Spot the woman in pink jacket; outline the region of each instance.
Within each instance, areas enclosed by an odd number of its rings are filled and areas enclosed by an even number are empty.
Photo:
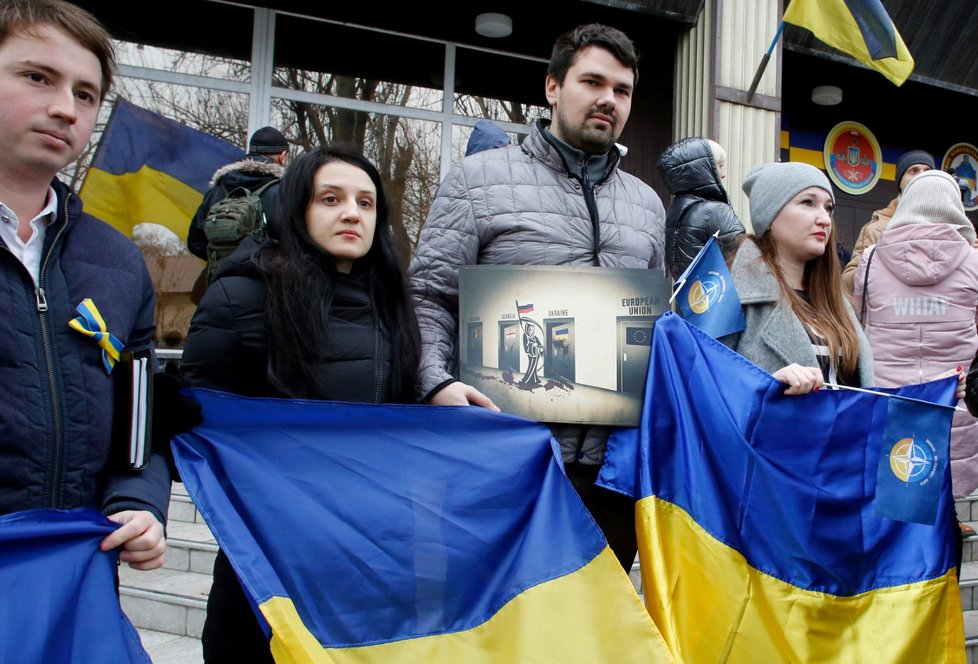
[[[875,378],[879,386],[890,387],[923,382],[959,373],[963,378],[978,348],[976,317],[978,310],[978,254],[975,229],[965,214],[958,185],[949,174],[934,169],[919,175],[906,186],[897,210],[876,244],[863,252],[855,279],[854,303],[873,349]],[[951,466],[953,494],[957,499],[971,494],[978,486],[978,420],[966,412],[955,412],[951,440]],[[958,397],[964,397],[962,384]]]

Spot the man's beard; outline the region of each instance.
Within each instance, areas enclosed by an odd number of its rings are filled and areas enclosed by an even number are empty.
[[[558,125],[560,134],[564,137],[564,141],[570,145],[588,154],[599,155],[607,153],[615,143],[616,138],[613,124],[606,130],[589,127],[587,123],[592,113],[602,113],[613,117],[612,113],[606,113],[597,108],[589,110],[588,117],[575,127],[566,122],[564,116],[559,110],[555,115],[555,121]]]

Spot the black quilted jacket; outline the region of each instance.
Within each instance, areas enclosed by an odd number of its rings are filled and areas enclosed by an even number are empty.
[[[719,230],[718,242],[728,257],[734,242],[746,230],[730,205],[727,194],[718,176],[709,144],[703,138],[694,137],[684,139],[669,147],[661,156],[657,166],[674,198],[666,214],[666,274],[675,280],[681,275],[713,234]]]
[[[194,314],[181,361],[183,375],[190,385],[250,396],[269,397],[283,396],[268,380],[268,359],[264,303],[266,288],[261,272],[251,259],[258,245],[246,239],[238,250],[223,262]],[[309,360],[316,363],[320,382],[317,399],[373,403],[393,401],[390,382],[391,340],[374,318],[366,274],[340,277],[332,305],[328,339],[323,340],[322,357]]]
[[[144,471],[129,472],[127,450],[113,445],[113,420],[119,403],[115,373],[108,375],[103,368],[101,348],[90,338],[69,327],[69,321],[78,315],[76,306],[89,297],[106,323],[106,328],[131,351],[152,348],[155,294],[144,258],[133,242],[105,223],[83,212],[81,199],[57,179],[53,182],[58,202],[57,220],[47,228],[38,283],[1,240],[0,246],[0,403],[0,514],[29,509],[90,507],[108,513],[131,509],[151,511],[165,524],[170,490],[170,476],[165,462],[157,457]]]

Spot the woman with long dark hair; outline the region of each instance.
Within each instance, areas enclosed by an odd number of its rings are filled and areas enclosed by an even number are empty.
[[[747,321],[745,330],[720,340],[786,384],[785,394],[806,394],[827,382],[856,387],[873,385],[873,359],[868,343],[842,290],[839,263],[835,247],[836,232],[832,217],[835,201],[831,185],[822,171],[805,163],[767,163],[751,170],[742,187],[748,196],[753,233],[742,237],[732,260],[731,273]]]
[[[379,174],[371,162],[355,151],[335,146],[309,150],[291,163],[280,186],[278,222],[263,242],[246,242],[221,265],[194,315],[180,368],[189,384],[249,396],[383,403],[415,403],[420,342],[418,328],[390,228],[387,203]],[[267,641],[226,556],[218,552],[202,638],[205,662],[273,662]]]

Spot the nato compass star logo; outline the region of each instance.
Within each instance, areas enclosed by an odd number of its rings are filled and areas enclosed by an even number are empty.
[[[710,272],[707,276],[696,280],[689,290],[687,295],[687,299],[690,309],[697,314],[702,314],[707,311],[721,299],[725,289],[725,284],[722,276],[714,272]]]
[[[932,477],[936,471],[935,449],[928,439],[925,444],[920,444],[913,437],[901,439],[892,446],[890,453],[890,467],[895,476],[903,482],[910,483],[920,483]]]

